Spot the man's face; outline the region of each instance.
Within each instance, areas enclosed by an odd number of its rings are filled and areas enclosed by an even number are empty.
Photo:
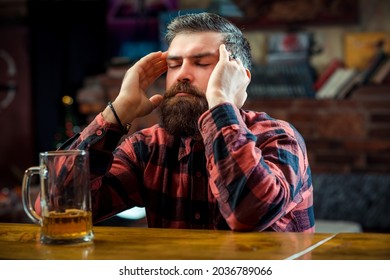
[[[201,33],[178,34],[173,40],[168,50],[167,62],[168,66],[166,84],[167,90],[179,81],[187,80],[190,84],[203,92],[206,91],[209,78],[219,59],[219,47],[223,40],[221,33],[211,32],[200,32]]]
[[[197,122],[201,114],[209,108],[205,94],[210,76],[219,59],[219,47],[223,39],[221,34],[213,32],[203,32],[199,33],[181,34],[176,36],[172,42],[168,50],[167,62],[168,66],[166,85],[167,91],[160,107],[162,124],[170,134],[184,136],[199,136],[199,132],[197,126]]]

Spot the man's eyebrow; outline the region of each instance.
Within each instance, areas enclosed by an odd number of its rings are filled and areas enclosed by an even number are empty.
[[[208,57],[216,56],[216,54],[211,52],[204,52],[206,53],[201,53],[193,55],[190,56],[190,59],[197,59],[201,58]],[[172,60],[176,61],[181,60],[184,58],[181,56],[169,55],[167,58],[167,60]]]
[[[182,58],[181,56],[180,56],[167,56],[166,60],[178,61],[183,59]]]

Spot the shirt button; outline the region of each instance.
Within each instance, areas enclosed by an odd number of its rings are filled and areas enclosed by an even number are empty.
[[[202,216],[198,213],[197,212],[194,216],[196,220],[199,220],[201,217]]]
[[[195,177],[199,177],[198,178],[202,176],[201,172],[197,171],[195,175],[197,176]]]
[[[100,129],[96,131],[96,135],[101,136],[103,132],[102,133],[102,129],[101,131]]]

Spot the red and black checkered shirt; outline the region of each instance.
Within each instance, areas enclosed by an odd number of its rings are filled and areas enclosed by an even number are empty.
[[[292,125],[284,121],[273,119],[268,114],[238,109],[228,102],[205,112],[197,122],[204,141],[197,141],[188,137],[175,137],[169,134],[158,124],[135,133],[120,141],[123,135],[118,126],[107,122],[100,115],[66,148],[90,150],[91,186],[94,221],[102,220],[134,206],[145,207],[149,227],[188,228],[229,229],[240,231],[289,231],[314,232],[313,189],[305,144],[303,138]]]

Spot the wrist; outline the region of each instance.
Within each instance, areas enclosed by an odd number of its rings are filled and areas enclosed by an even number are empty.
[[[208,90],[207,94],[206,92],[206,97],[208,102],[209,108],[210,109],[216,106],[227,102],[226,98],[221,90]]]
[[[102,113],[102,116],[104,120],[111,123],[115,123],[119,125],[124,133],[128,133],[128,132],[131,127],[131,122],[123,122],[121,119],[121,118],[113,104],[110,102],[108,102],[108,104],[106,108]]]

